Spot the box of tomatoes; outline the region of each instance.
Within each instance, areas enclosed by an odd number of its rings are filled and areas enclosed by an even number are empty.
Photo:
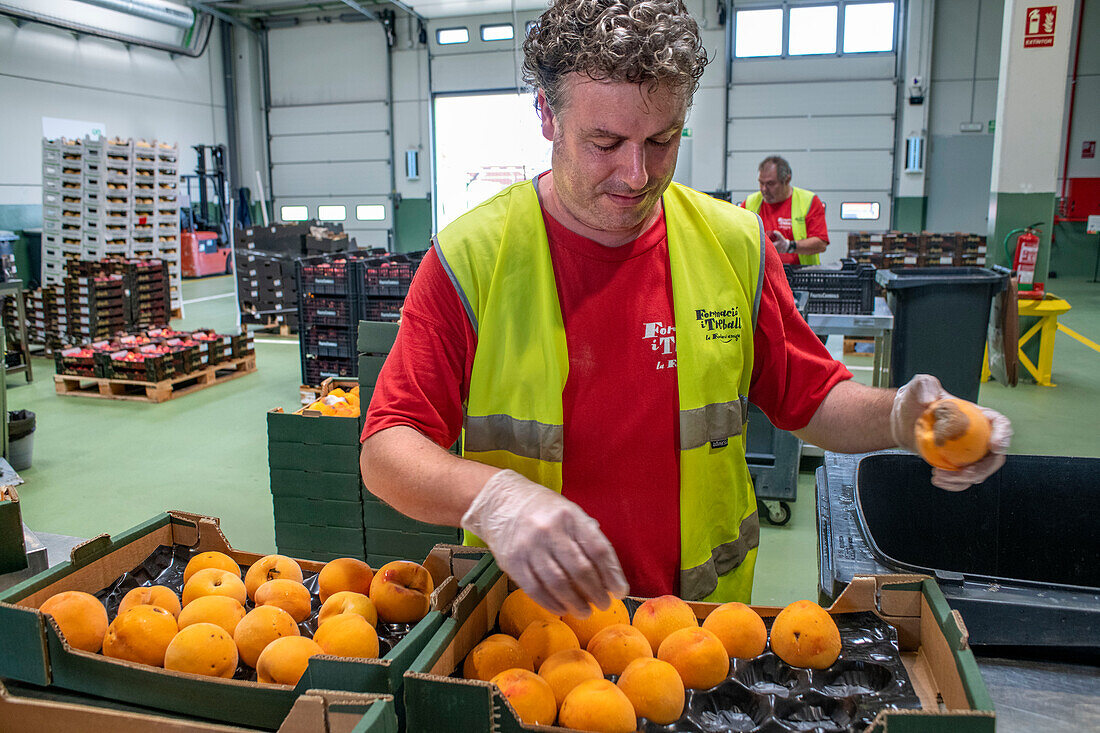
[[[438,545],[422,560],[400,560],[375,569],[353,556],[325,563],[235,550],[222,533],[218,519],[172,510],[113,538],[103,534],[72,550],[71,559],[0,593],[0,678],[232,724],[278,730],[300,697],[308,690],[331,690],[394,695],[398,715],[404,714],[399,694],[405,670],[454,611],[454,600],[463,591],[470,598],[483,596],[499,572],[486,550]]]
[[[536,604],[502,574],[482,593],[465,592],[456,599],[457,616],[447,620],[406,672],[404,690],[408,730],[481,733],[531,730],[680,731],[810,731],[834,733],[895,730],[991,733],[996,728],[993,705],[968,645],[966,629],[931,578],[918,575],[857,576],[828,609],[809,601],[796,601],[785,608],[686,602],[669,595],[654,599],[624,598],[584,618],[554,615]]]

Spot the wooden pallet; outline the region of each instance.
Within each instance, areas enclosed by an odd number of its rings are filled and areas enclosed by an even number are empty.
[[[254,354],[221,363],[197,372],[193,372],[158,382],[133,381],[118,379],[85,377],[66,375],[54,375],[56,394],[63,396],[76,396],[158,403],[172,399],[243,376],[256,371],[256,358]]]
[[[283,323],[270,322],[265,324],[248,324],[247,327],[254,331],[265,331],[269,332],[273,335],[286,336],[293,335],[289,324]]]

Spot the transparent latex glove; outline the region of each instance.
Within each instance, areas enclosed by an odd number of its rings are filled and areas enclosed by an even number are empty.
[[[782,233],[777,230],[773,230],[770,234],[769,237],[778,252],[782,254],[786,253],[793,252],[795,248],[795,244],[792,240],[788,240]]]
[[[918,454],[915,425],[918,419],[927,407],[934,401],[954,396],[945,391],[937,378],[926,374],[917,374],[906,384],[899,388],[894,399],[890,415],[890,425],[892,438],[897,445]],[[1003,465],[1013,432],[1011,424],[1007,417],[994,410],[978,406],[980,410],[991,422],[988,454],[979,461],[956,471],[934,468],[932,472],[932,484],[942,489],[950,491],[961,491],[985,480]]]
[[[489,479],[462,518],[461,526],[481,538],[493,553],[500,567],[535,601],[555,614],[572,613],[580,617],[589,616],[591,604],[602,610],[610,606],[610,594],[618,598],[627,594],[628,587],[615,551],[600,529],[598,523],[573,502],[511,470],[501,470]]]

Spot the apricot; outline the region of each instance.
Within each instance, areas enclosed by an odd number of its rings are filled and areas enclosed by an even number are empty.
[[[184,607],[177,618],[180,630],[195,623],[211,623],[220,627],[232,636],[238,624],[245,615],[245,609],[236,599],[225,596],[214,595],[197,598]]]
[[[380,619],[388,623],[412,623],[418,621],[426,615],[430,608],[430,597],[434,587],[433,579],[427,569],[417,563],[409,561],[394,561],[382,566],[374,576],[370,584],[369,597],[374,605]]]
[[[324,654],[324,650],[312,639],[299,636],[286,636],[274,640],[263,649],[256,663],[257,679],[260,683],[273,684],[296,685],[308,667],[309,657]]]
[[[301,568],[296,561],[284,555],[272,554],[259,559],[249,567],[244,576],[244,582],[248,597],[254,600],[256,590],[264,583],[271,580],[283,578],[302,582],[303,578]]]
[[[508,595],[502,605],[498,615],[498,623],[502,632],[517,638],[521,636],[529,624],[537,620],[549,621],[561,618],[544,608],[531,599],[526,592],[521,589],[517,589]]]
[[[309,591],[302,583],[287,579],[277,579],[266,582],[255,591],[255,603],[257,607],[271,605],[277,606],[288,612],[296,622],[300,623],[311,615],[311,596]]]
[[[776,616],[771,629],[771,649],[778,657],[791,666],[816,669],[827,669],[838,658],[841,648],[841,640],[838,628],[829,613],[817,604],[807,600],[799,600],[788,605]]]
[[[649,641],[638,629],[627,624],[614,624],[600,630],[589,642],[587,649],[599,663],[604,675],[620,675],[629,663],[638,658],[654,656]]]
[[[331,595],[322,605],[318,614],[318,624],[323,623],[333,616],[345,613],[354,613],[361,616],[373,626],[377,625],[377,611],[367,595],[351,591],[340,591]]]
[[[299,629],[289,613],[276,606],[260,606],[248,612],[237,625],[233,637],[238,649],[241,661],[251,667],[255,667],[261,653],[267,645],[278,638],[301,635]]]
[[[142,586],[131,589],[123,598],[118,607],[118,615],[137,605],[155,605],[166,609],[178,618],[181,610],[180,599],[172,589],[162,585]]]
[[[352,658],[378,658],[380,649],[378,636],[374,627],[362,616],[352,613],[334,615],[319,626],[313,636],[313,640],[329,655]]]
[[[206,568],[195,573],[183,587],[182,602],[184,607],[197,598],[210,595],[223,595],[234,599],[243,606],[246,601],[246,588],[240,577],[230,572],[215,568]]]
[[[178,631],[177,621],[173,614],[162,607],[149,605],[138,605],[117,616],[109,625],[103,640],[103,655],[110,657],[157,667],[164,667],[166,649]]]
[[[463,676],[467,679],[475,679],[488,681],[501,672],[514,668],[533,670],[533,665],[530,656],[514,637],[503,634],[494,634],[484,639],[470,651],[463,663]]]
[[[615,624],[630,624],[629,614],[622,600],[613,597],[608,609],[601,611],[594,606],[590,606],[590,615],[583,619],[571,614],[562,615],[562,620],[573,629],[582,647],[586,648],[588,643],[597,632],[606,627]]]
[[[554,653],[567,649],[579,649],[580,645],[576,635],[570,627],[558,618],[548,620],[544,619],[531,622],[519,637],[518,641],[531,657],[534,669],[538,669],[545,660]]]
[[[208,568],[215,568],[234,573],[241,578],[241,569],[237,562],[224,553],[216,551],[207,551],[195,555],[188,562],[184,570],[183,581],[185,585],[197,571]]]
[[[712,632],[702,627],[680,629],[669,635],[662,643],[657,654],[658,658],[671,664],[678,672],[686,688],[695,689],[710,689],[724,680],[729,672],[730,660],[720,639]]]
[[[175,635],[166,650],[164,660],[165,669],[187,673],[225,678],[233,678],[238,662],[238,650],[230,634],[221,627],[211,623],[200,622],[188,626]]]
[[[50,596],[38,609],[43,613],[50,614],[59,628],[65,641],[72,648],[95,653],[99,652],[102,647],[104,636],[108,628],[108,617],[104,605],[93,595],[80,591],[66,591]]]
[[[637,724],[635,711],[629,699],[614,683],[601,678],[580,683],[567,695],[559,710],[559,725],[585,731],[595,731],[599,733],[631,733],[636,730]]]
[[[332,560],[323,567],[318,576],[318,595],[322,604],[335,593],[342,591],[351,591],[365,595],[369,593],[370,585],[374,575],[373,571],[367,563],[355,558],[344,557]]]
[[[681,628],[696,627],[699,623],[694,612],[686,602],[676,596],[665,595],[646,600],[635,610],[631,624],[642,633],[649,642],[654,655],[659,648],[661,643],[669,634]]]
[[[659,725],[666,725],[674,722],[680,718],[683,712],[686,694],[684,685],[677,670],[670,663],[654,658],[639,658],[629,664],[619,678],[617,684],[633,705],[636,715]]]
[[[549,683],[554,692],[556,703],[560,707],[566,696],[575,686],[587,680],[603,679],[603,673],[598,661],[588,652],[582,649],[567,649],[551,655],[539,668],[538,674]]]
[[[742,603],[730,602],[722,605],[712,611],[703,621],[702,628],[712,631],[721,641],[729,657],[734,658],[753,658],[763,653],[767,644],[767,629],[761,617],[750,607]]]
[[[525,669],[513,668],[495,675],[490,681],[498,687],[512,706],[521,722],[531,725],[537,724],[552,725],[557,715],[557,706],[552,688],[545,680],[533,672]]]
[[[915,428],[918,451],[922,458],[933,466],[947,470],[959,470],[983,458],[989,451],[988,443],[992,427],[991,423],[976,404],[956,398],[946,398],[933,402],[918,419]]]

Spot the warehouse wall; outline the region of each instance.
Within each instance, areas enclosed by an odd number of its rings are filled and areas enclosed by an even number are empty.
[[[927,104],[930,108],[927,166],[928,209],[926,227],[930,231],[961,231],[986,233],[994,137],[987,125],[995,116],[1004,0],[942,0],[936,3],[932,49],[932,75]],[[982,124],[981,132],[962,132],[959,125],[972,122]]]
[[[172,57],[167,53],[91,37],[76,37],[62,30],[30,23],[18,28],[10,22],[0,22],[0,99],[4,99],[3,134],[0,141],[0,229],[41,227],[41,145],[43,116],[104,123],[107,136],[155,138],[179,143],[183,150],[196,143],[225,142],[225,116],[218,34],[212,31],[206,52],[198,58]],[[181,170],[186,171],[194,167],[194,152],[181,152]]]

